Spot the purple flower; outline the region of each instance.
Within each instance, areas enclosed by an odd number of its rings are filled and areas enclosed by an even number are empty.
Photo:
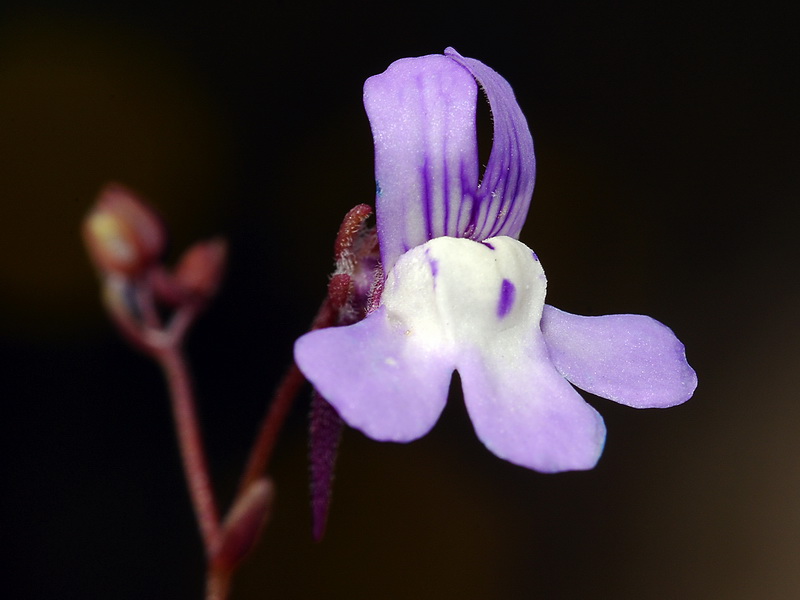
[[[494,454],[516,464],[544,472],[589,469],[596,464],[606,439],[603,419],[572,386],[635,408],[674,406],[690,398],[697,384],[696,374],[686,361],[684,347],[667,326],[642,315],[576,316],[544,304],[547,278],[534,252],[517,240],[529,208],[536,168],[531,135],[509,84],[493,70],[448,48],[444,54],[399,60],[364,84],[364,100],[375,142],[377,224],[384,278],[379,306],[359,323],[311,332],[296,340],[295,359],[303,373],[349,425],[380,441],[408,442],[427,434],[443,411],[453,371],[459,371],[466,405],[477,435]],[[488,164],[480,177],[476,130],[477,83],[485,90],[493,116],[494,140]]]

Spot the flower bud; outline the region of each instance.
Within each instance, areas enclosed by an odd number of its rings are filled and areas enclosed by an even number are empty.
[[[180,260],[175,270],[174,277],[178,284],[191,294],[204,298],[210,298],[216,293],[224,272],[227,255],[227,242],[221,238],[215,238],[210,240],[196,243],[186,251]]]
[[[128,279],[113,273],[104,278],[102,288],[102,299],[105,306],[109,313],[119,325],[128,327],[133,326],[140,320],[139,308],[135,296],[135,291]]]
[[[160,220],[155,213],[129,190],[117,184],[109,184],[101,192],[94,207],[84,221],[83,230],[85,242],[94,263],[101,271],[132,276],[138,275],[158,260],[164,249],[166,242],[166,233]]]
[[[263,529],[270,516],[274,500],[274,486],[269,478],[262,478],[253,482],[239,498],[231,509],[222,526],[220,541],[213,553],[213,563],[215,568],[229,571],[233,570],[250,551],[258,540]]]

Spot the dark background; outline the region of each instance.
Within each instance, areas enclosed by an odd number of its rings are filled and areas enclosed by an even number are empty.
[[[2,589],[14,598],[201,598],[203,560],[175,448],[166,395],[156,366],[121,343],[101,312],[96,279],[80,247],[79,222],[103,182],[117,179],[143,193],[162,213],[173,231],[173,257],[194,240],[222,232],[232,244],[231,265],[223,293],[192,335],[190,346],[215,479],[223,498],[229,498],[264,406],[324,293],[337,223],[349,206],[373,200],[371,137],[361,103],[362,81],[401,57],[440,52],[448,45],[487,63],[510,80],[532,128],[538,157],[537,189],[522,239],[537,252],[548,272],[550,303],[577,314],[646,313],[670,325],[684,342],[701,384],[690,403],[667,411],[637,411],[593,398],[609,429],[606,451],[595,471],[546,476],[495,459],[475,438],[457,395],[432,435],[407,446],[378,444],[350,430],[344,438],[328,535],[322,544],[311,543],[305,460],[307,396],[301,397],[275,457],[278,504],[262,545],[238,577],[233,598],[300,598],[795,599],[800,593],[800,416],[796,380],[800,365],[798,247],[800,137],[797,15],[786,4],[756,3],[737,10],[728,3],[527,2],[523,12],[502,2],[445,4],[233,2],[216,6],[142,1],[134,3],[5,2],[0,10],[0,367],[2,375]]]

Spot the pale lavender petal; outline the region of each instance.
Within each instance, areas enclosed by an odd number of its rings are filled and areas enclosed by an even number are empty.
[[[472,212],[468,220],[474,229],[466,236],[478,241],[501,235],[518,238],[527,215],[533,191],[535,178],[535,159],[533,141],[525,118],[507,81],[495,71],[477,60],[463,57],[452,48],[447,48],[444,54],[465,67],[477,80],[486,94],[492,112],[494,133],[491,153],[477,193],[474,206],[465,205],[463,210]]]
[[[691,397],[697,385],[696,374],[686,361],[684,346],[667,326],[649,317],[641,315],[610,315],[595,317],[579,316],[561,311],[545,304],[541,327],[553,363],[560,373],[576,386],[594,394],[636,408],[668,407],[682,403]]]
[[[601,455],[605,439],[605,428],[602,418],[551,365],[541,336],[533,339],[524,355],[505,353],[498,347],[480,351],[474,350],[460,359],[457,367],[462,381],[466,406],[478,436],[494,454],[513,463],[542,472],[554,472],[591,469]]]
[[[375,145],[376,215],[384,270],[388,273],[398,257],[411,248],[439,236],[463,237],[459,222],[459,212],[465,200],[470,206],[478,185],[478,154],[476,136],[477,85],[468,71],[451,59],[440,54],[396,61],[382,74],[369,78],[364,84],[364,102],[371,126]]]
[[[337,411],[347,424],[362,431],[371,438],[381,441],[405,442],[421,437],[433,427],[445,404],[454,367],[453,362],[435,347],[409,339],[404,330],[391,324],[384,308],[380,308],[365,319],[353,325],[317,330],[300,337],[295,344],[295,359],[299,368],[316,389]]]

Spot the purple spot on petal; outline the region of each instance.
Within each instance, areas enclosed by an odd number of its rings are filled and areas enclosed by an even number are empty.
[[[432,275],[434,279],[437,277],[438,271],[438,262],[436,259],[430,258],[429,254],[429,249],[426,249],[425,254],[426,257],[430,266]],[[435,281],[434,284],[435,286]]]
[[[479,242],[483,245],[487,247],[491,250],[495,250],[494,246],[490,243],[486,242]]]
[[[434,259],[429,259],[429,265],[430,265],[433,277],[436,278],[438,273],[438,263],[439,262]]]
[[[508,314],[513,306],[515,294],[515,286],[509,279],[503,279],[501,286],[499,303],[497,310],[498,317],[503,318]]]
[[[533,259],[537,262],[539,262],[538,256],[536,254],[532,249],[531,252]]]

